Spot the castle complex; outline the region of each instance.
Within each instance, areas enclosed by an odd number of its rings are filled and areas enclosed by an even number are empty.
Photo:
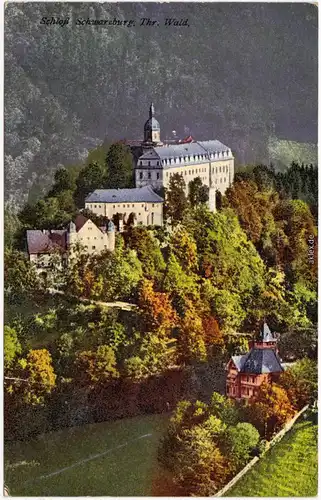
[[[80,214],[65,229],[39,230],[27,230],[27,251],[30,259],[39,270],[50,265],[50,255],[59,250],[65,260],[79,243],[87,253],[93,254],[108,250],[113,251],[115,247],[115,229],[121,232],[124,224],[158,225],[163,226],[163,209],[164,199],[153,191],[168,187],[172,176],[176,174],[181,174],[185,182],[187,196],[189,189],[189,183],[199,177],[204,185],[209,188],[209,199],[208,203],[210,210],[215,211],[216,190],[223,194],[232,183],[234,178],[234,159],[231,149],[217,140],[195,141],[191,136],[182,140],[161,141],[160,126],[156,118],[153,104],[150,104],[149,117],[144,126],[144,140],[127,143],[132,152],[135,183],[136,187],[131,189],[98,189],[88,195],[85,200],[85,208],[106,222],[98,226],[91,220]],[[112,222],[118,219],[118,228]]]
[[[155,117],[155,111],[152,103],[149,112],[149,118],[144,125],[144,140],[139,146],[130,144],[134,159],[135,181],[136,187],[150,186],[155,189],[159,189],[163,187],[168,187],[172,175],[177,173],[182,175],[186,185],[186,194],[188,194],[188,184],[199,176],[202,181],[209,189],[209,208],[215,212],[215,193],[217,189],[224,195],[227,188],[232,184],[234,177],[234,159],[231,149],[217,140],[195,141],[190,137],[186,140],[167,143],[161,143],[160,126]]]

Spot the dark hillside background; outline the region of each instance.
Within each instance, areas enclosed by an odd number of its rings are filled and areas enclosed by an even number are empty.
[[[5,197],[17,206],[25,200],[32,185],[39,185],[39,192],[49,185],[58,164],[66,165],[83,161],[90,149],[105,140],[141,139],[150,101],[154,101],[163,139],[175,129],[180,136],[190,133],[197,139],[217,138],[232,148],[239,163],[268,162],[267,142],[271,135],[294,141],[317,143],[317,7],[309,4],[214,4],[124,3],[120,4],[12,3],[5,7]],[[136,20],[134,28],[120,27],[75,26],[76,18],[111,19],[115,17]],[[39,25],[42,16],[68,17],[72,19],[67,27]],[[190,27],[164,27],[163,22],[166,17],[188,18]],[[139,27],[139,21],[142,16],[160,20],[160,27]]]

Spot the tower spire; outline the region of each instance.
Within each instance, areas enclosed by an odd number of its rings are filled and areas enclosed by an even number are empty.
[[[151,102],[149,112],[149,117],[150,119],[153,118],[153,117],[155,113],[154,105],[153,102]]]

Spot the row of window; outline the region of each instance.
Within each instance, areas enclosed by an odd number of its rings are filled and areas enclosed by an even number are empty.
[[[212,153],[209,155],[202,154],[200,155],[189,155],[180,157],[172,158],[168,158],[162,161],[161,164],[164,165],[168,165],[192,162],[201,161],[208,161],[208,159],[223,158],[230,156],[231,152],[229,151],[222,151],[224,152]],[[141,166],[143,165],[143,161],[141,159],[139,165]],[[148,166],[150,166],[152,162],[148,161]],[[159,161],[157,161],[157,166],[159,165]]]
[[[88,204],[88,209],[97,208],[97,205],[92,205]],[[123,203],[122,208],[126,208],[126,204],[124,204]],[[119,203],[116,208],[121,208],[121,206]],[[145,206],[145,204],[141,204],[142,208],[146,207]],[[127,204],[127,208],[130,208],[130,205],[131,204]],[[133,208],[135,208],[135,206],[133,203],[131,206]],[[115,209],[116,207],[116,205],[113,205],[113,209]],[[98,205],[98,208],[102,208],[101,205]],[[156,204],[152,204],[152,207],[156,206],[154,205]],[[93,229],[90,227],[88,227],[88,229]]]
[[[140,172],[139,174],[139,178],[140,180],[143,179],[143,172]],[[156,174],[156,179],[159,180],[160,178],[160,174],[158,171]],[[147,174],[148,179],[151,179],[151,172],[148,172],[148,176]]]

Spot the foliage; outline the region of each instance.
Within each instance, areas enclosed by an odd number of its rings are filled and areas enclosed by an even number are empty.
[[[224,437],[224,447],[229,458],[230,466],[236,472],[246,465],[250,458],[251,454],[258,444],[260,439],[259,431],[254,426],[249,423],[243,422],[227,428]]]
[[[188,207],[188,201],[185,193],[186,189],[186,185],[182,175],[178,173],[176,173],[171,176],[168,187],[166,190],[165,197],[164,216],[169,219],[172,226],[176,225],[182,221],[184,214]]]
[[[189,193],[188,198],[191,206],[194,207],[200,204],[204,204],[208,202],[209,196],[209,189],[205,184],[204,186],[200,177],[196,177],[196,178],[192,180],[189,184]]]
[[[137,256],[141,263],[144,275],[146,278],[153,279],[160,275],[160,273],[164,270],[165,266],[164,260],[157,240],[149,230],[145,227],[141,227],[131,227],[126,231],[125,238],[126,245],[137,253]]]
[[[176,324],[177,320],[176,314],[166,293],[154,291],[152,282],[144,279],[140,285],[138,297],[138,305],[141,311],[141,327],[146,331],[154,331],[156,330],[163,335],[168,335]]]
[[[82,168],[77,179],[76,184],[76,190],[74,194],[75,203],[79,208],[83,208],[86,196],[92,192],[96,189],[100,189],[106,187],[107,177],[107,172],[106,167],[101,165],[96,162],[87,164]]]
[[[317,365],[316,361],[311,360],[307,358],[304,358],[285,370],[281,375],[278,384],[284,389],[285,389],[291,402],[295,409],[299,410],[307,404],[310,403],[317,398],[317,384],[318,380]]]
[[[8,326],[9,325],[4,325],[4,366],[6,370],[11,367],[16,357],[22,352],[21,345],[19,341],[17,333],[15,329]]]
[[[90,387],[94,387],[99,384],[103,384],[119,376],[116,365],[116,361],[115,354],[112,348],[106,345],[100,345],[96,351],[84,351],[77,354],[75,362],[75,369],[76,371],[75,376],[77,381],[82,385]]]
[[[106,159],[106,163],[108,174],[107,180],[106,187],[111,188],[129,188],[133,187],[133,178],[132,157],[129,148],[120,142],[111,145],[107,153]]]
[[[4,286],[5,294],[13,301],[20,301],[25,296],[37,292],[41,287],[41,283],[34,267],[23,253],[15,250],[6,249],[4,253]]]
[[[249,420],[253,423],[264,437],[270,437],[275,432],[281,429],[284,424],[293,417],[295,411],[287,393],[282,387],[276,384],[263,383],[260,387],[255,398],[249,402],[248,413]]]
[[[15,395],[20,402],[29,405],[44,405],[46,396],[52,392],[56,384],[56,375],[53,368],[51,354],[45,349],[39,349],[37,350],[30,350],[25,358],[20,359],[15,367],[13,373],[16,378],[15,382],[7,388],[8,392]]]

